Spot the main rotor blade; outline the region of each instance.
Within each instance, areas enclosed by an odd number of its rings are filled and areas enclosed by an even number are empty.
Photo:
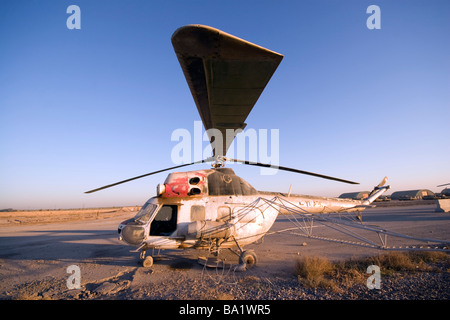
[[[360,183],[333,177],[324,175],[305,171],[281,166],[273,166],[273,165],[256,162],[253,162],[242,160],[227,158],[224,157],[224,160],[234,162],[236,162],[248,165],[263,167],[278,169],[286,171],[309,175],[325,179],[337,181],[350,184],[358,184]]]
[[[450,185],[450,183],[445,183],[447,184],[443,184],[436,186],[438,187],[447,186],[445,185]]]
[[[210,159],[206,159],[204,160],[198,161],[186,164],[184,164],[164,169],[152,172],[146,174],[131,178],[121,181],[111,184],[95,189],[91,190],[85,192],[86,194],[95,192],[108,188],[121,184],[138,179],[145,177],[162,172],[170,170],[187,166],[195,164],[202,163],[210,161]]]

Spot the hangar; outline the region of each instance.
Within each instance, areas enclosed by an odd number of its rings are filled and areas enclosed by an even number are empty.
[[[431,191],[427,189],[419,189],[417,190],[413,190],[399,191],[392,193],[391,198],[393,200],[413,200],[422,199],[423,197],[430,196],[435,196],[435,194]]]
[[[356,192],[344,193],[339,196],[339,198],[344,198],[349,199],[360,200],[368,197],[370,193],[370,191],[359,191],[361,192]]]

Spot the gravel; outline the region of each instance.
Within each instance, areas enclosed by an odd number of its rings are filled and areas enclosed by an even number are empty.
[[[26,300],[31,299],[62,300],[448,300],[450,296],[450,275],[448,266],[442,265],[434,268],[432,272],[398,272],[387,275],[382,275],[380,289],[368,289],[367,285],[361,281],[331,288],[313,288],[302,285],[295,275],[281,275],[277,277],[266,278],[251,270],[244,272],[236,272],[228,270],[203,269],[199,266],[191,266],[200,272],[183,272],[183,269],[173,269],[166,266],[166,271],[160,268],[155,270],[138,267],[133,268],[117,277],[101,283],[84,283],[80,289],[69,290],[60,279],[51,277],[41,280],[22,284],[7,292],[0,292],[0,300]],[[133,286],[134,278],[140,283],[145,279],[145,285]],[[154,273],[159,273],[157,278]]]

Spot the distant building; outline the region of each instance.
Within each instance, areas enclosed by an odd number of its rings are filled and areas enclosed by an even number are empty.
[[[398,191],[393,193],[392,192],[391,199],[394,200],[414,200],[421,199],[428,196],[434,197],[435,195],[433,192],[427,189],[419,189],[417,190]]]
[[[358,192],[344,193],[339,196],[339,198],[344,198],[349,199],[360,200],[368,197],[370,193],[369,191],[362,191]]]

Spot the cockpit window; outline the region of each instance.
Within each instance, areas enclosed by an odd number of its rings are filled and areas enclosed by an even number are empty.
[[[157,206],[158,205],[147,202],[140,210],[136,215],[134,219],[135,221],[141,224],[144,224],[148,222],[153,213],[157,207]]]

